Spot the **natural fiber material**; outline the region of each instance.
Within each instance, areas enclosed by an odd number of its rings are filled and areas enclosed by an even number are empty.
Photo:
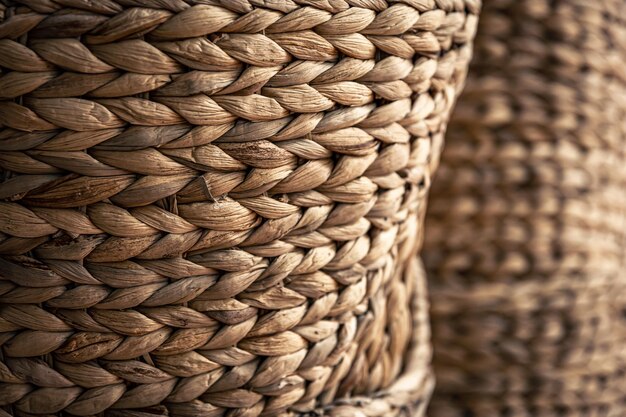
[[[336,416],[421,416],[430,390],[428,327],[426,323],[424,278],[414,259],[422,234],[423,202],[451,107],[465,77],[479,0],[114,0],[26,0],[0,3],[0,164],[4,178],[0,186],[0,403],[7,414],[146,416],[165,415],[189,417],[324,414]]]
[[[427,224],[424,256],[431,283],[433,328],[437,387],[430,417],[625,416],[626,334],[624,315],[626,280],[626,41],[625,0],[586,1],[488,0],[482,12],[467,86],[451,121],[441,165],[434,183]]]

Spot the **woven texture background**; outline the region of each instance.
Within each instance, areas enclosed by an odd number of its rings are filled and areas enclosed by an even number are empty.
[[[1,415],[215,416],[249,417],[311,413],[344,416],[421,415],[429,392],[429,332],[425,317],[424,275],[415,257],[422,234],[423,205],[451,107],[465,77],[479,5],[479,0],[188,0],[2,0],[0,8],[0,165],[0,397]]]
[[[441,165],[434,182],[427,224],[424,256],[431,284],[433,326],[437,387],[430,417],[624,416],[625,358],[624,296],[626,288],[626,23],[624,0],[585,1],[581,0],[488,0],[484,2],[467,86],[451,121]]]

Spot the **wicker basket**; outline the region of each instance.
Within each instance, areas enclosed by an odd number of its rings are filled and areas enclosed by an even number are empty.
[[[0,347],[0,416],[69,415],[232,417],[295,415],[371,416],[422,415],[431,388],[429,333],[425,310],[424,276],[415,256],[421,238],[425,196],[433,166],[431,156],[439,152],[449,112],[467,71],[479,0],[32,0],[0,1],[0,168]]]
[[[432,311],[437,388],[430,417],[626,416],[624,387],[626,383],[626,329],[624,319],[626,284],[626,72],[626,0],[585,1],[486,0],[475,44],[476,53],[465,92],[451,121],[441,165],[435,180],[427,223],[424,257],[431,280]]]

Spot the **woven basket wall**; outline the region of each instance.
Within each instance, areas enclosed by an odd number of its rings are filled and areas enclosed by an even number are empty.
[[[626,284],[626,17],[626,0],[585,1],[486,0],[481,16],[468,83],[451,120],[441,165],[436,176],[427,221],[424,256],[431,283],[433,328],[437,387],[430,417],[625,416],[626,329],[624,319]]]
[[[422,415],[432,385],[429,374],[430,352],[423,273],[415,255],[421,240],[424,201],[451,107],[465,77],[479,0],[98,0],[25,0],[0,3],[0,163],[3,179],[0,190],[0,416],[69,415],[236,417],[292,415],[375,416]]]

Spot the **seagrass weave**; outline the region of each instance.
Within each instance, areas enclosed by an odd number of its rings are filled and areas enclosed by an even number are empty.
[[[450,111],[466,73],[479,6],[479,0],[33,0],[1,2],[0,13],[0,301],[0,415],[240,417],[298,415],[350,417],[422,415],[432,386],[424,275],[415,256],[421,241],[425,197]]]
[[[451,120],[441,164],[435,179],[427,222],[424,256],[430,282],[437,387],[429,417],[554,417],[567,416],[620,417],[626,415],[626,331],[625,320],[626,263],[626,1],[542,0],[485,0],[467,86]]]

